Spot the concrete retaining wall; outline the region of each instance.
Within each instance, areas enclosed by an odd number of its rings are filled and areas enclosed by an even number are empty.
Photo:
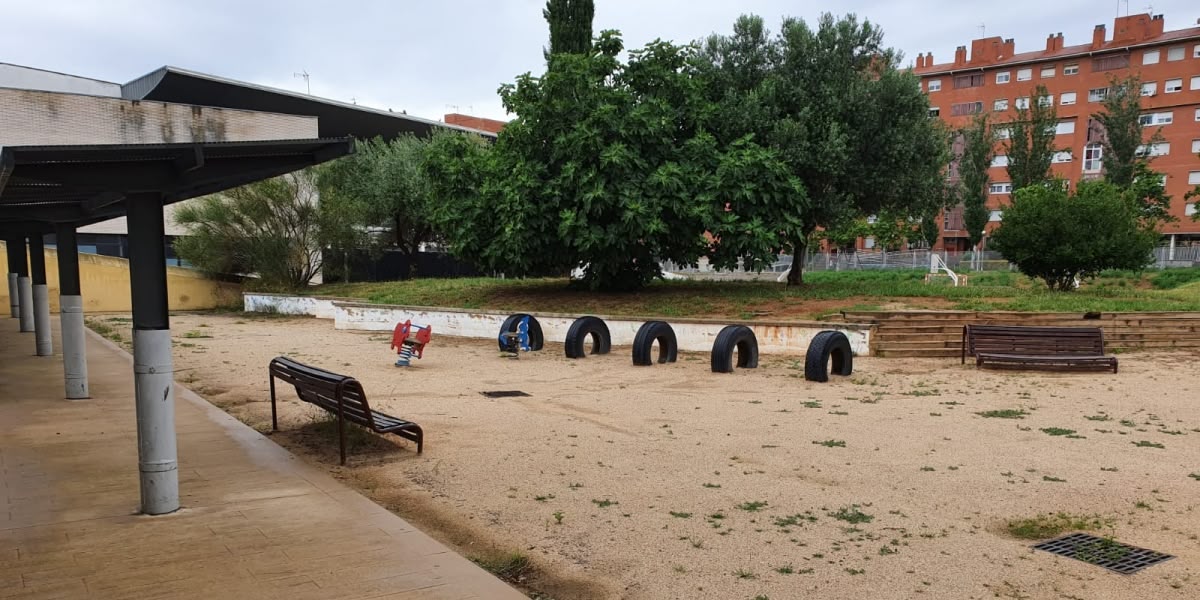
[[[455,309],[368,304],[334,299],[245,293],[245,310],[286,314],[303,314],[333,319],[336,330],[391,331],[399,321],[411,320],[416,324],[432,326],[434,334],[495,340],[498,335],[500,326],[509,313]],[[761,353],[804,354],[812,338],[819,331],[833,329],[843,331],[849,339],[854,352],[859,355],[869,354],[871,327],[855,324],[811,322],[743,322],[755,331]],[[709,352],[717,334],[724,326],[738,322],[700,319],[663,319],[671,323],[682,351]],[[602,317],[608,325],[614,346],[631,346],[637,330],[648,318],[626,317]],[[579,315],[532,313],[540,322],[547,341],[562,343],[570,325]]]

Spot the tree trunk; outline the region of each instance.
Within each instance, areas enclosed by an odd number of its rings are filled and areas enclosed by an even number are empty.
[[[803,285],[803,279],[802,272],[807,244],[807,235],[802,235],[793,241],[793,258],[792,265],[788,274],[787,281],[788,287]]]

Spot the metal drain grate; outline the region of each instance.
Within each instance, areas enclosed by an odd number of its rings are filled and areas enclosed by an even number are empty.
[[[1113,541],[1084,533],[1074,533],[1061,538],[1037,544],[1032,548],[1096,565],[1120,574],[1132,574],[1145,568],[1165,561],[1175,557],[1170,555]]]
[[[484,391],[480,393],[486,397],[491,398],[516,397],[528,397],[530,394],[517,390],[502,390],[500,391]]]

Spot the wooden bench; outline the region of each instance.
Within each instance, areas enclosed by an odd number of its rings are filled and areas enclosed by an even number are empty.
[[[306,365],[285,357],[277,357],[271,361],[269,366],[272,418],[272,430],[278,432],[275,382],[277,378],[286,383],[294,386],[299,398],[338,416],[338,428],[340,459],[342,465],[346,464],[345,434],[344,430],[346,421],[361,426],[379,434],[391,433],[416,443],[418,455],[423,451],[423,431],[419,425],[371,409],[361,383],[354,378]]]
[[[977,366],[1027,367],[1054,370],[1111,370],[1115,374],[1119,366],[1116,357],[1104,355],[1103,331],[1099,328],[1083,327],[1049,327],[986,325],[964,325],[962,337],[962,361],[964,365],[967,356],[975,356]]]

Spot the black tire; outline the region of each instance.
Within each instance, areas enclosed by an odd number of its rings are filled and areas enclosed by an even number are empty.
[[[592,316],[584,316],[573,322],[568,331],[564,343],[566,358],[584,358],[588,354],[608,354],[611,349],[611,337],[608,327],[600,318]],[[585,342],[590,336],[592,340],[590,353],[585,348]]]
[[[749,327],[737,325],[730,325],[722,329],[715,339],[711,354],[711,371],[718,373],[732,373],[734,369],[732,357],[735,350],[738,354],[737,368],[756,368],[758,364],[758,347],[755,334]]]
[[[500,329],[500,334],[508,333],[516,331],[520,321],[526,317],[529,317],[529,327],[528,332],[530,351],[539,351],[543,349],[544,343],[544,336],[540,324],[535,317],[527,314],[519,313],[507,317]],[[498,344],[501,351],[508,351],[502,339],[498,337]]]
[[[653,364],[651,353],[653,345],[656,341],[660,347],[657,362],[661,364],[676,362],[678,350],[677,339],[672,327],[668,323],[661,321],[651,321],[643,324],[636,333],[632,351],[633,364],[640,366],[649,366]]]
[[[807,350],[805,364],[805,376],[806,380],[818,382],[828,382],[830,369],[827,368],[832,360],[832,373],[841,376],[848,376],[852,374],[853,366],[853,355],[848,338],[842,332],[829,330],[820,332],[814,337]]]

